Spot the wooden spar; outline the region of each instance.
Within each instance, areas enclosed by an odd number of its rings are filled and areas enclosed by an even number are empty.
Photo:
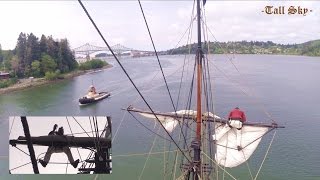
[[[32,141],[34,145],[47,146],[61,146],[76,147],[87,148],[92,147],[96,147],[97,142],[97,138],[95,137],[79,137],[69,136],[63,135],[65,136],[55,135],[47,135],[49,136],[44,136],[32,137],[30,138]],[[16,140],[11,140],[8,142],[12,145],[17,144],[27,144],[27,138],[22,136],[18,136],[20,137]],[[111,148],[111,140],[106,138],[99,138],[99,142],[101,146],[107,148]]]
[[[188,114],[184,115],[180,115],[175,113],[168,113],[156,112],[156,111],[153,113],[150,111],[146,111],[131,107],[126,108],[128,109],[123,109],[121,110],[126,110],[132,112],[143,113],[153,115],[155,115],[153,114],[157,115],[165,116],[175,118],[183,118],[183,117],[187,119],[196,119],[196,116],[195,116]]]
[[[187,120],[192,120],[193,122],[196,118],[196,116],[190,115],[187,114],[183,115],[172,113],[166,113],[156,112],[153,114],[152,112],[148,111],[146,111],[130,107],[131,108],[123,109],[128,111],[142,113],[153,115],[159,115],[177,119],[181,119],[183,118]],[[278,128],[285,128],[284,126],[280,126],[276,124],[268,124],[260,123],[248,122],[244,122],[243,125],[259,127]],[[226,124],[228,120],[227,119],[219,118],[215,118],[202,115],[202,121],[205,121],[214,122]]]
[[[202,81],[202,56],[201,37],[201,33],[200,6],[200,0],[197,0],[197,16],[198,34],[198,41],[197,58],[196,56],[197,62],[197,122],[196,137],[198,141],[201,141],[201,109],[202,101],[201,103]]]
[[[26,143],[28,146],[29,151],[32,164],[33,168],[35,174],[39,174],[38,166],[37,165],[37,161],[36,159],[34,150],[33,145],[32,139],[30,133],[28,124],[27,120],[25,116],[21,116],[21,120],[23,127],[24,131],[26,138],[25,136]]]
[[[202,82],[201,84],[202,78],[202,68],[201,63],[202,65],[201,58],[202,54],[200,49],[199,52],[197,54],[198,67],[197,68],[197,122],[196,137],[200,142],[201,138],[201,111],[202,113],[201,104],[201,100]]]
[[[276,128],[285,128],[285,126],[280,126],[276,123],[267,124],[261,123],[245,122],[241,124],[244,126],[248,126],[261,127]],[[226,124],[228,120],[224,119],[215,119],[211,117],[207,117],[209,118],[203,121],[216,122]]]

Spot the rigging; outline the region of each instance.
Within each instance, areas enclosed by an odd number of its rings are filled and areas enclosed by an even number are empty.
[[[82,0],[78,0],[78,1],[88,17],[93,25],[104,42],[121,68],[128,78],[129,80],[132,84],[138,93],[150,110],[150,111],[154,112],[150,105],[149,104],[139,90],[127,72],[124,68],[123,66],[109,45],[99,29],[94,21],[91,17],[87,10],[81,1]],[[156,115],[155,116],[156,118],[162,127],[180,151],[186,158],[189,162],[191,162],[187,156],[184,153],[181,149],[180,147],[175,141],[170,134],[165,128]]]

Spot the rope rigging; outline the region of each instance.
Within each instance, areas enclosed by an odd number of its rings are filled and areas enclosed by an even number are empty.
[[[16,146],[12,146],[14,147],[28,156],[29,156],[31,155],[27,153],[21,149]]]
[[[275,131],[269,145],[266,153],[261,164],[257,173],[254,179],[255,180],[256,180],[264,163],[269,152],[274,139],[277,131]]]
[[[158,136],[155,136],[151,147],[150,149],[147,157],[142,170],[140,174],[138,179],[141,180],[143,174],[146,167],[146,166],[151,154],[150,154],[152,151],[154,147],[157,137]],[[158,132],[156,133],[159,133],[160,127],[159,125]]]
[[[143,10],[140,0],[138,0],[139,4],[144,20],[150,37],[155,53],[163,78],[169,95],[171,102],[172,105],[175,113],[177,117],[177,109],[174,104],[173,99],[168,86],[167,81],[165,76],[159,59],[158,54],[155,47],[153,40],[148,24],[144,13]],[[183,133],[181,123],[182,122],[178,121],[180,131],[185,142],[186,144],[186,138],[184,134]],[[190,23],[191,25],[192,23],[192,19]],[[182,78],[181,79],[182,81]]]
[[[114,136],[113,137],[113,142],[115,138],[119,129],[120,129],[120,127],[124,119],[124,117],[126,113],[126,111],[125,111],[123,116],[122,120],[121,120],[119,125]],[[185,63],[184,65],[176,70],[176,71],[169,75],[170,76],[176,73],[177,72],[182,68],[183,70],[181,71],[185,71],[184,70]],[[138,123],[144,127],[145,127],[144,124],[139,121],[135,118],[136,121],[138,121]],[[169,141],[170,142],[169,146],[169,150],[171,149],[171,145],[172,143],[173,142]],[[150,82],[154,80],[153,79],[157,76],[158,72],[150,81]],[[138,98],[132,103],[129,104],[135,104],[133,103],[139,99],[140,98]],[[144,83],[144,86],[147,86],[148,83]],[[169,159],[171,154],[169,154],[168,159]],[[189,62],[191,61],[188,61],[187,65],[189,65]],[[179,137],[179,141],[178,145],[180,143],[180,139]],[[149,131],[153,131],[151,130],[147,128]],[[167,151],[168,154],[171,151]],[[176,151],[176,155],[178,152],[179,151]],[[132,113],[131,115],[133,115]],[[142,88],[143,90],[143,87]],[[179,135],[180,137],[180,134]],[[168,161],[167,162],[168,164]]]
[[[190,28],[192,26],[189,26],[189,27],[186,31],[185,33],[189,30],[190,32]],[[179,42],[176,46],[179,44],[183,37],[182,37]],[[184,70],[184,67],[185,63],[184,62],[183,69],[182,74]],[[190,47],[189,45],[189,49],[192,49]],[[192,21],[190,24],[192,25]],[[120,125],[118,128],[119,130]],[[180,87],[179,90],[180,92]],[[177,102],[179,102],[178,100]],[[192,20],[192,17],[191,18]],[[183,34],[183,36],[184,36],[184,35]],[[189,34],[189,36],[190,36],[190,35]],[[189,39],[189,38],[188,37],[188,39]],[[172,51],[171,50],[171,52],[172,52]],[[186,56],[185,55],[185,57],[186,57]],[[170,143],[170,145],[171,145],[171,144]]]
[[[168,140],[166,141],[172,142],[172,140],[166,138],[160,135],[152,130],[146,126],[135,117],[133,113],[129,112],[130,115],[141,125],[152,133],[155,134],[163,139]]]
[[[32,163],[31,161],[29,162],[14,168],[13,168],[8,171],[13,171],[14,170],[25,166]]]
[[[211,112],[214,114],[215,114],[215,110],[213,100],[212,86],[211,79],[210,68],[208,60],[208,55],[210,55],[210,45],[211,44],[207,43],[207,54],[205,54],[204,61],[204,68],[206,73],[204,73],[204,79],[206,79],[205,83],[204,81],[205,87],[205,96],[206,102],[207,112]],[[212,132],[211,128],[211,124],[210,122],[208,123],[204,123],[205,128],[206,126],[207,132],[204,131],[204,135],[205,134],[203,137],[207,137],[205,133],[207,133],[209,138],[210,136],[211,138],[212,134],[216,134],[215,131],[214,127]],[[215,151],[215,146],[210,140],[208,141],[204,141],[207,142],[207,147],[206,147],[209,152],[210,157],[213,157],[213,155]],[[202,23],[203,35],[205,43],[206,42],[208,42],[208,29],[205,29],[204,27],[204,23]],[[205,7],[203,7],[202,16],[201,20],[204,20],[206,23],[206,14]],[[209,167],[212,167],[212,163],[213,162],[209,161]],[[215,122],[213,122],[213,125],[215,125]],[[212,173],[212,177],[214,174],[215,173]],[[211,172],[210,170],[209,174],[209,176]]]
[[[138,93],[150,110],[154,115],[162,127],[166,132],[170,138],[178,148],[184,155],[188,160],[190,162],[191,162],[183,152],[179,146],[172,137],[168,131],[167,131],[158,118],[149,104],[139,90],[136,85],[131,78],[127,72],[124,68],[122,64],[117,57],[109,45],[99,29],[94,21],[91,17],[87,10],[81,1],[82,0],[78,0],[78,1],[82,8],[85,12],[87,16],[90,20],[93,25],[104,42],[121,68]]]
[[[231,57],[228,56],[227,51],[226,49],[222,47],[212,32],[208,26],[207,23],[202,20],[204,26],[205,24],[206,28],[208,31],[212,36],[215,40],[216,43],[217,41],[217,44],[220,48],[224,50],[224,54],[232,65],[236,70],[240,76],[241,77],[243,77],[242,73],[240,73],[239,69],[237,67],[233,62]],[[272,117],[270,113],[266,110],[265,106],[260,102],[260,100],[259,102],[257,97],[255,97],[256,103],[261,106],[262,110],[269,118],[272,122],[273,123],[275,123],[275,121]],[[254,92],[252,88],[250,88],[252,92]],[[247,94],[249,97],[253,97],[255,96],[250,96]],[[210,52],[209,49],[208,51]]]
[[[153,48],[158,62],[162,75],[170,98],[171,103],[173,107],[174,111],[177,111],[176,107],[175,107],[171,93],[169,89],[167,81],[163,71],[162,65],[161,65],[155,45],[151,34],[150,29],[147,22],[140,0],[138,0],[139,5],[145,22],[148,32],[150,39],[152,43]]]
[[[10,136],[13,126],[15,119],[16,116],[14,116],[12,121],[11,126],[9,132],[9,136]]]
[[[124,120],[127,113],[127,111],[125,111],[121,120],[118,127],[117,128],[112,138],[112,143],[113,143],[117,136],[119,130],[122,124],[123,120]]]
[[[86,130],[85,132],[85,130],[77,120],[72,116],[72,117],[75,121],[87,135],[89,138],[90,136]]]
[[[67,122],[71,133],[73,137],[73,134],[69,121],[67,117],[66,118]],[[78,154],[80,158],[80,161],[82,161],[81,155],[80,154],[78,146],[76,149],[77,149]]]
[[[187,44],[191,44],[188,42],[190,41],[191,43],[192,35],[193,22],[195,21],[194,14],[195,0],[194,0],[193,5],[190,22],[190,24],[188,28],[185,32],[183,36],[185,35],[187,31],[189,31],[187,40]],[[187,54],[184,56],[183,67],[180,80],[179,87],[178,95],[177,100],[176,106],[178,110],[178,108],[182,84],[183,79],[184,75],[185,67],[185,63],[187,55]],[[172,172],[171,173],[174,179],[175,179],[176,168],[177,164],[178,152],[175,153],[174,162],[174,168],[172,168]],[[186,137],[184,136],[187,136],[187,132],[185,132],[185,135],[182,131],[182,127],[180,125],[180,129],[182,133],[184,140],[184,147],[186,143]],[[191,46],[189,45],[189,46],[185,48],[188,48],[189,50],[189,55],[191,51]],[[184,126],[185,122],[184,119],[182,119],[182,123]],[[180,143],[181,135],[181,134],[179,134],[179,141]],[[169,162],[170,154],[169,154],[168,158],[167,163]],[[182,39],[183,38],[181,38],[178,43],[179,44]],[[189,153],[190,158],[191,156],[190,151],[188,151]],[[169,146],[169,150],[171,147],[171,143]],[[173,169],[175,169],[174,171],[173,173]],[[170,51],[173,52],[173,51],[174,50]]]

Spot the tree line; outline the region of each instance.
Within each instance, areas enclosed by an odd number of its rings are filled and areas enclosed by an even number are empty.
[[[3,51],[0,44],[0,56],[1,70],[9,71],[11,76],[20,78],[33,76],[34,77],[42,77],[49,73],[55,73],[57,74],[69,72],[77,68],[78,64],[70,47],[67,39],[54,40],[52,36],[48,36],[42,35],[40,39],[32,33],[28,34],[21,32],[18,38],[17,43],[15,49],[11,50]]]
[[[299,44],[278,44],[271,41],[264,42],[262,41],[248,41],[226,42],[205,42],[201,44],[205,53],[208,53],[208,47],[209,45],[209,53],[214,54],[232,53],[239,54],[276,54],[297,55],[316,56],[320,56],[320,40],[310,41],[305,43]],[[177,48],[168,50],[166,54],[195,54],[197,50],[197,43],[185,45]]]

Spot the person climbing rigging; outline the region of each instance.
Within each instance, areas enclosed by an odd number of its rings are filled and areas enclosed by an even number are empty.
[[[236,130],[237,144],[237,148],[239,152],[241,149],[241,133],[242,125],[245,121],[246,123],[246,117],[244,112],[239,109],[241,108],[237,107],[236,107],[229,113],[228,120],[225,126],[213,135],[213,140],[216,142],[228,132],[233,128],[237,129]]]
[[[69,161],[74,168],[75,168],[78,166],[79,160],[78,158],[75,162],[74,160],[71,152],[69,147],[67,146],[55,145],[51,145],[53,146],[48,147],[47,151],[43,160],[41,159],[39,159],[39,161],[43,167],[46,167],[49,162],[50,159],[52,154],[55,153],[60,153],[64,152],[67,156]],[[60,127],[57,132],[56,129],[58,126],[59,125],[55,124],[53,130],[49,132],[49,136],[64,136],[64,131],[63,127]]]

